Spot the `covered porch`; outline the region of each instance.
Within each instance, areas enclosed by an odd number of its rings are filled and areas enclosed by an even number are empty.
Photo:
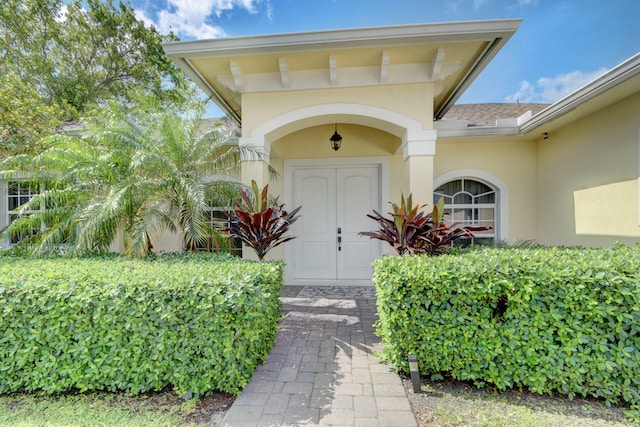
[[[369,284],[371,277],[370,262],[388,250],[378,242],[357,236],[358,232],[370,230],[373,226],[365,215],[373,209],[385,212],[389,201],[399,199],[401,193],[412,193],[415,201],[421,204],[432,204],[437,134],[433,121],[442,117],[517,29],[520,20],[491,21],[418,25],[182,42],[165,45],[165,50],[227,114],[241,124],[242,134],[238,144],[258,148],[263,156],[242,161],[242,181],[269,184],[270,192],[291,208],[302,206],[301,217],[292,230],[297,239],[272,251],[269,257],[286,261],[286,284]],[[336,131],[342,136],[341,147],[335,151],[328,140]],[[270,180],[269,167],[279,172],[278,180]]]

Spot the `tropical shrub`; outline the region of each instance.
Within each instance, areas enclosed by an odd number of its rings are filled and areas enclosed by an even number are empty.
[[[381,229],[371,232],[362,232],[358,235],[366,236],[387,242],[401,255],[419,253],[426,253],[430,255],[437,255],[442,253],[454,243],[456,239],[463,237],[474,238],[473,232],[491,229],[491,227],[481,226],[466,226],[462,227],[457,224],[449,226],[443,221],[444,211],[444,199],[442,198],[435,204],[431,213],[425,215],[421,210],[422,206],[413,204],[411,194],[406,199],[402,194],[400,206],[391,202],[393,212],[389,212],[390,218],[383,216],[374,210],[372,215],[366,215],[379,224]]]
[[[142,98],[136,106],[124,107],[115,102],[86,118],[86,126],[80,137],[64,134],[51,136],[42,142],[44,149],[36,155],[16,155],[0,161],[0,178],[7,180],[27,180],[38,183],[42,191],[19,208],[21,217],[0,232],[0,238],[35,231],[34,235],[19,242],[39,254],[64,246],[67,254],[74,255],[95,252],[107,253],[116,238],[121,238],[127,255],[134,257],[145,257],[153,248],[153,240],[165,231],[174,232],[181,236],[185,249],[194,249],[205,243],[216,232],[209,224],[209,208],[213,206],[232,206],[237,196],[240,185],[235,177],[240,169],[240,159],[243,154],[256,153],[249,147],[240,147],[226,144],[235,129],[221,122],[207,128],[203,128],[203,117],[206,112],[206,102],[162,110],[155,99]]]
[[[290,227],[298,218],[297,214],[302,207],[295,208],[291,213],[286,211],[283,204],[279,204],[277,198],[270,201],[268,195],[268,184],[261,190],[255,181],[252,181],[252,194],[250,195],[242,189],[240,192],[242,201],[237,203],[236,209],[228,214],[228,223],[222,228],[231,235],[239,239],[254,250],[261,261],[270,249],[295,238],[294,236],[285,236]]]
[[[280,313],[279,297],[282,286],[282,264],[249,262],[233,257],[200,253],[180,256],[151,256],[144,260],[131,260],[116,256],[74,259],[2,257],[0,266],[0,392],[41,390],[48,393],[72,390],[122,390],[131,394],[171,387],[181,396],[189,390],[196,396],[216,390],[237,394],[249,381],[257,365],[266,358],[274,342]]]
[[[640,420],[640,258],[640,248],[618,246],[612,249],[539,248],[505,249],[486,248],[433,258],[423,256],[401,257],[384,257],[374,262],[374,278],[378,299],[378,317],[377,332],[382,339],[385,359],[404,372],[408,369],[407,356],[413,354],[418,357],[421,374],[437,378],[447,375],[482,386],[490,384],[500,389],[525,388],[537,393],[561,393],[571,397],[578,395],[602,398],[611,403],[626,402],[631,405],[633,416]]]

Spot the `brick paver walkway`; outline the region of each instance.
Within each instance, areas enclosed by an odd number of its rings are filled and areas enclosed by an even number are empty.
[[[312,286],[300,287],[286,286],[282,296],[284,317],[280,325],[276,343],[264,365],[258,367],[251,381],[235,401],[222,422],[222,427],[293,426],[308,426],[415,427],[417,424],[399,376],[386,365],[381,364],[374,353],[379,350],[379,339],[374,335],[375,307],[374,287],[326,287]]]

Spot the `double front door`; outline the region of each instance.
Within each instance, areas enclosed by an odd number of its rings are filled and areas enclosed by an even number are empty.
[[[298,237],[292,241],[292,249],[288,262],[289,267],[293,267],[294,281],[315,280],[331,281],[371,280],[371,262],[381,255],[381,244],[376,240],[372,240],[367,237],[358,236],[359,232],[375,229],[375,223],[365,216],[371,213],[373,209],[380,210],[380,167],[376,165],[364,165],[362,166],[322,167],[312,167],[296,168],[293,172],[293,206],[302,206],[301,217],[295,224],[293,234]]]

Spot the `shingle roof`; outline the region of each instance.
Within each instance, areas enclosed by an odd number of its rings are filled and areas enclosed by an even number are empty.
[[[549,106],[551,104],[529,103],[486,103],[482,104],[454,104],[442,119],[443,121],[452,120],[466,120],[469,126],[496,126],[496,119],[516,118],[529,111],[535,114],[540,111]]]

